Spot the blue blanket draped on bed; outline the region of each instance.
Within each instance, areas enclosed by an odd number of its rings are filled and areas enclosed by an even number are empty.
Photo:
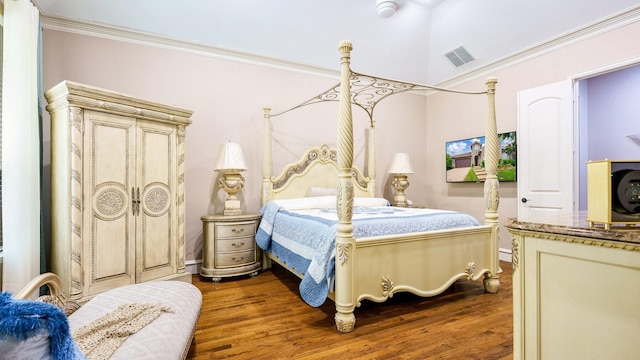
[[[256,242],[263,250],[270,251],[281,260],[304,276],[299,286],[301,297],[310,305],[314,307],[322,305],[326,299],[329,289],[328,283],[334,274],[335,240],[338,220],[335,209],[310,209],[290,211],[281,208],[274,202],[269,202],[261,209],[262,219],[256,237]],[[375,207],[354,207],[352,220],[354,238],[359,238],[467,227],[481,225],[476,219],[467,214],[450,211],[426,209],[403,208],[387,206],[377,206]]]

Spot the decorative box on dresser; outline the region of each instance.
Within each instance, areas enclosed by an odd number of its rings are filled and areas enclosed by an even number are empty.
[[[587,225],[587,211],[572,214],[560,215],[527,221],[507,220],[505,226],[513,236],[513,293],[514,359],[637,359],[640,352],[640,343],[637,339],[640,332],[640,308],[637,303],[640,298],[640,229],[636,227],[612,226],[607,230],[603,226],[591,227]]]
[[[261,214],[248,214],[237,215],[207,215],[201,217],[203,224],[203,263],[199,274],[203,277],[210,278],[214,282],[219,282],[224,277],[228,277],[249,274],[256,277],[261,269],[260,251],[255,242],[255,237]]]
[[[152,280],[171,279],[191,281],[191,275],[185,271],[185,129],[191,122],[192,111],[136,98],[103,89],[64,80],[46,93],[47,109],[51,116],[51,163],[52,271],[61,277],[64,293],[72,299],[84,302],[101,292],[120,286]]]

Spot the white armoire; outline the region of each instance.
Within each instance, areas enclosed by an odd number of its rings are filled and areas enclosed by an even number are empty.
[[[185,129],[191,122],[191,111],[149,101],[69,81],[63,81],[45,93],[51,118],[51,268],[62,280],[64,294],[81,303],[101,292],[120,286],[152,280],[176,280],[191,281],[191,274],[185,270]]]

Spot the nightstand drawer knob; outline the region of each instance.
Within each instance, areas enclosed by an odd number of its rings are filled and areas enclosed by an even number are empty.
[[[240,262],[244,261],[245,258],[243,257],[238,257],[240,258],[234,257],[231,259],[236,262]]]
[[[236,248],[242,248],[245,244],[243,241],[242,243],[236,244],[237,243],[232,243],[232,246]]]
[[[234,228],[233,230],[232,228],[232,232],[236,234],[242,234],[240,233],[244,232],[245,229],[244,228],[240,228],[238,229]]]

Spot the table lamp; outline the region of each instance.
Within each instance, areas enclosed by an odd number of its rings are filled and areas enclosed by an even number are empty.
[[[244,179],[240,173],[247,170],[240,145],[237,143],[229,141],[220,145],[217,160],[215,164],[214,171],[218,172],[222,175],[219,179],[219,183],[228,195],[225,201],[224,211],[224,215],[238,215],[242,214],[240,201],[236,195],[244,185]]]
[[[388,173],[392,174],[394,178],[393,177],[392,185],[396,191],[394,197],[394,206],[403,207],[407,207],[408,205],[404,191],[408,188],[409,184],[408,178],[406,174],[412,174],[413,172],[408,153],[396,153],[389,168]]]

